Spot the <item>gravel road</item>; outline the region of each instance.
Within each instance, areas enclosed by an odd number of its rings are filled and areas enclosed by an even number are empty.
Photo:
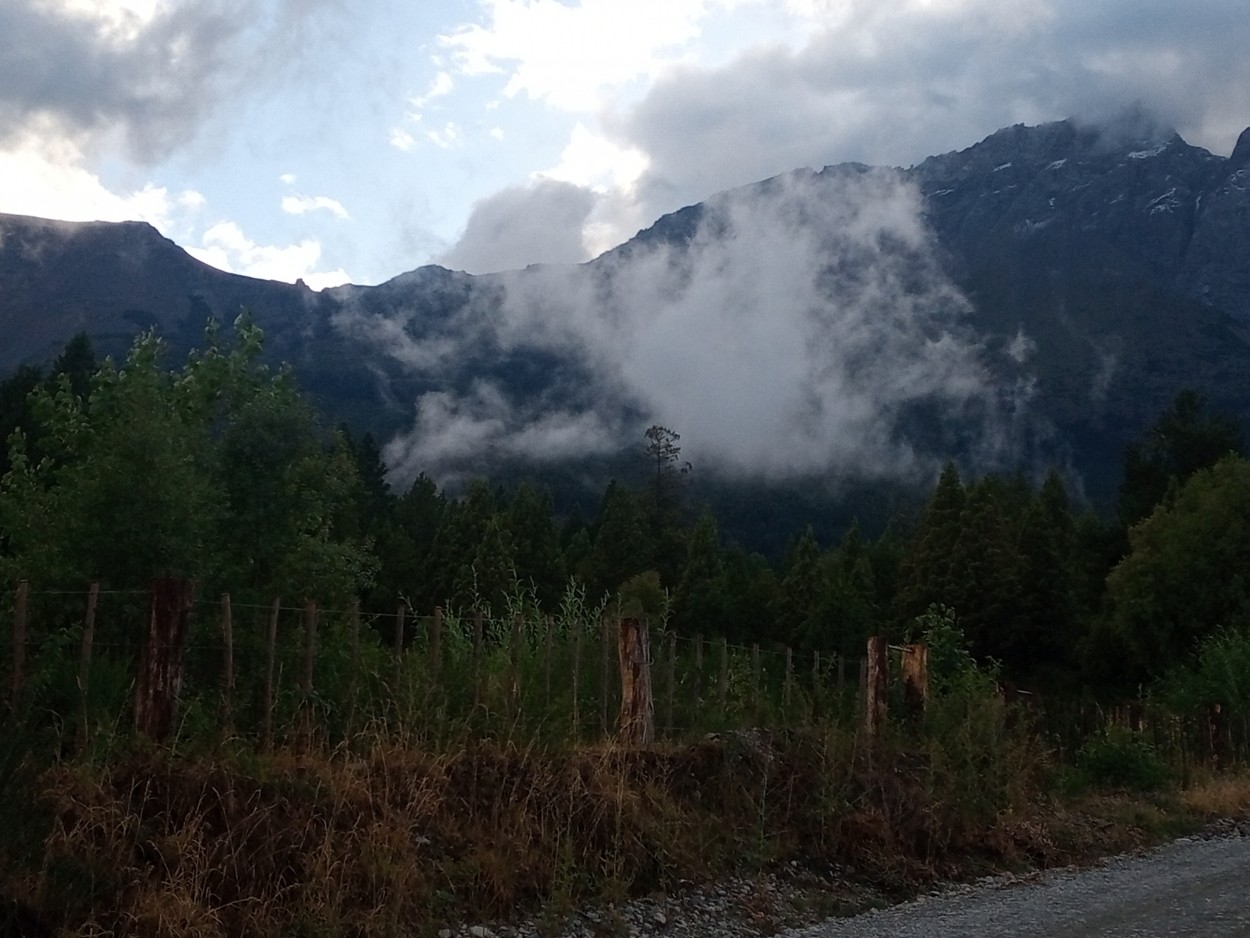
[[[1250,937],[1250,837],[1234,836],[1213,838],[1187,838],[1143,855],[1116,858],[1092,869],[1060,871],[1023,878],[997,878],[890,908],[787,933],[790,938],[1001,938],[1151,938],[1158,936],[1191,936],[1205,938]]]

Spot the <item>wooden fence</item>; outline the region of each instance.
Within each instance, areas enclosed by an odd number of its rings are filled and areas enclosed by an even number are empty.
[[[386,613],[321,608],[316,602],[240,603],[228,595],[193,600],[185,583],[158,580],[149,591],[47,590],[23,582],[0,598],[0,621],[8,626],[7,662],[10,709],[46,712],[71,727],[80,748],[97,735],[134,725],[154,738],[210,733],[252,737],[263,747],[347,739],[374,731],[445,743],[468,735],[502,737],[520,741],[592,741],[612,737],[638,743],[751,727],[787,728],[850,719],[861,708],[862,663],[816,654],[801,657],[789,648],[732,645],[723,638],[677,635],[636,620],[569,621],[538,615],[491,617],[479,612],[418,614],[402,603]]]

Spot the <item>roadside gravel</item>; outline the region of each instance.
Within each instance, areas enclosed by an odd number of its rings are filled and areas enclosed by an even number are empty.
[[[669,894],[508,925],[481,924],[440,931],[440,938],[637,938],[650,935],[677,938],[751,938],[777,934],[790,938],[953,938],[974,935],[990,938],[1151,938],[1158,936],[1250,937],[1250,828],[1230,821],[1148,852],[1116,857],[1089,868],[990,877],[969,885],[952,886],[904,904],[884,908],[884,898],[835,867],[821,876],[808,873],[726,881]],[[872,911],[835,919],[866,908]]]

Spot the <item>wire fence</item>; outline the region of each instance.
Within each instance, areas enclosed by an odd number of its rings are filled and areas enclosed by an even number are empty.
[[[530,613],[495,618],[473,611],[419,615],[402,603],[386,612],[282,602],[237,602],[226,596],[190,602],[182,645],[174,732],[181,737],[229,733],[270,747],[312,738],[334,742],[366,733],[384,733],[437,745],[486,736],[520,742],[594,742],[614,737],[621,722],[622,682],[617,621],[610,617],[549,616]],[[4,659],[10,707],[58,721],[84,745],[131,727],[151,602],[148,591],[22,587],[0,593]],[[652,628],[649,662],[656,738],[673,740],[748,728],[789,728],[853,719],[860,690],[861,662],[773,647],[748,646]]]

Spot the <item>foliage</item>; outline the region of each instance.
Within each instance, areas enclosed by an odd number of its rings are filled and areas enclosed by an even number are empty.
[[[1198,713],[1215,704],[1235,713],[1250,713],[1250,619],[1242,618],[1237,623],[1220,628],[1202,640],[1191,659],[1169,670],[1153,691],[1152,698],[1163,704],[1171,712],[1181,714]]]
[[[1200,471],[1181,487],[1171,504],[1163,504],[1130,532],[1131,551],[1109,576],[1107,584],[1111,631],[1140,679],[1159,676],[1175,661],[1183,659],[1220,626],[1243,620],[1250,608],[1250,460],[1229,456],[1209,469]]]
[[[1162,787],[1166,780],[1166,768],[1154,745],[1139,732],[1120,726],[1110,726],[1103,732],[1087,741],[1080,749],[1077,756],[1077,766],[1093,785],[1141,791],[1153,791]]]

